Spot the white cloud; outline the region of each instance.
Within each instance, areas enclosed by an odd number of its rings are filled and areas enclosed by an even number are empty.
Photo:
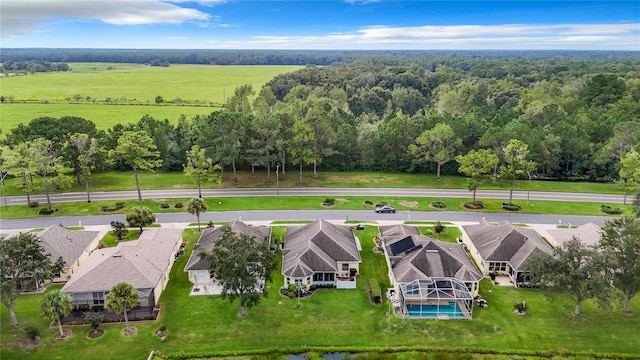
[[[506,49],[532,49],[554,49],[563,50],[567,49],[618,50],[640,50],[640,23],[621,23],[617,24],[543,24],[467,25],[441,26],[397,27],[380,25],[364,27],[352,33],[338,33],[315,36],[256,36],[246,42],[216,42],[216,46],[232,48],[295,49]]]
[[[166,24],[181,24],[188,21],[206,21],[210,20],[210,15],[196,9],[184,8],[157,0],[82,1],[66,0],[3,0],[0,5],[1,9],[0,17],[2,37],[15,37],[33,33],[44,32],[48,30],[44,24],[48,20],[53,19],[70,18],[92,20],[98,20],[108,24],[119,25]]]

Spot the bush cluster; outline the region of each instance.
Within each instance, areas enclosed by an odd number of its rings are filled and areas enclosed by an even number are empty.
[[[434,231],[437,233],[435,234],[440,234],[444,231],[446,227],[438,220],[435,226],[434,227]]]
[[[327,206],[334,205],[335,205],[335,198],[327,198],[323,201],[323,205]]]
[[[53,209],[49,210],[48,208],[42,208],[38,211],[39,215],[49,215],[59,210],[57,209]]]
[[[432,207],[442,209],[447,208],[447,204],[445,202],[439,201],[434,201],[436,202],[432,202],[431,205]]]
[[[27,335],[27,336],[30,340],[34,341],[41,336],[40,330],[37,327],[33,326],[27,326],[26,328],[25,326],[25,331]]]
[[[476,201],[474,202],[466,202],[462,205],[466,208],[471,209],[483,209],[484,207],[484,205],[482,201]]]
[[[163,210],[164,209],[170,208],[170,205],[168,203],[164,202],[160,204],[160,206]]]
[[[373,205],[373,202],[369,200],[365,200],[364,203],[365,205],[369,205],[369,206]]]
[[[522,207],[521,206],[516,204],[502,203],[502,209],[510,211],[517,211],[521,210]]]
[[[623,213],[623,210],[619,208],[612,208],[611,206],[607,205],[601,205],[600,207],[600,211],[611,215],[618,215]]]
[[[528,309],[528,305],[525,304],[527,303],[515,303],[514,305],[514,309],[521,313],[526,312]]]
[[[125,203],[123,202],[116,202],[114,207],[110,207],[105,205],[101,207],[101,211],[106,212],[113,212],[118,211],[124,208],[125,207]]]
[[[28,207],[31,208],[37,208],[39,205],[40,204],[36,201],[32,201],[28,203]]]
[[[183,203],[179,202],[175,204],[175,208],[182,208],[184,207]]]
[[[289,284],[289,286],[285,288],[284,287],[280,290],[282,295],[286,296],[289,298],[296,298],[298,295],[298,291],[295,285],[293,284]]]

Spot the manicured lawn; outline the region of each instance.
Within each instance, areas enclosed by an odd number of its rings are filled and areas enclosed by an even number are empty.
[[[409,218],[411,210],[428,211],[440,211],[429,206],[430,202],[437,200],[442,202],[443,198],[399,197],[376,198],[357,196],[346,196],[342,198],[346,201],[337,203],[332,209],[326,209],[320,205],[324,198],[319,196],[277,198],[273,196],[264,197],[238,197],[204,198],[209,213],[219,211],[258,210],[339,210],[372,210],[370,206],[364,205],[365,201],[375,199],[388,202],[400,212],[406,211]],[[529,206],[522,203],[523,208],[519,213],[542,214],[553,214],[606,216],[599,211],[600,203],[571,202],[557,201],[529,201]],[[91,203],[82,202],[54,203],[53,207],[59,209],[53,216],[102,215],[106,214],[99,209],[104,205],[113,206],[115,201],[95,201]],[[132,206],[144,206],[149,207],[153,213],[186,212],[184,208],[174,208],[162,209],[159,204],[166,201],[172,205],[178,202],[187,203],[189,198],[180,199],[147,199],[140,202],[136,200],[123,200],[127,207],[117,212],[108,214],[126,214]],[[38,214],[39,208],[28,208],[24,205],[11,205],[9,209],[0,211],[0,218],[4,219],[15,218],[33,218],[43,216]],[[484,212],[501,213],[508,212],[501,209],[502,199],[486,199]],[[449,203],[458,205],[455,210],[464,210],[461,204],[469,199],[463,198],[445,198]],[[631,214],[631,205],[609,204],[624,209],[625,213]],[[279,223],[291,223],[291,220],[283,219]],[[407,202],[412,203],[412,207],[404,206]],[[450,212],[455,209],[451,205]]]
[[[455,226],[448,226],[444,224],[445,228],[440,234],[437,234],[434,229],[434,226],[417,226],[421,234],[425,235],[438,240],[447,242],[458,243],[457,239],[462,236],[461,230]]]
[[[370,304],[364,289],[370,277],[377,278],[384,292],[389,283],[383,255],[372,253],[373,237],[378,233],[375,227],[368,226],[363,230],[355,231],[363,246],[361,273],[356,290],[320,290],[310,297],[302,300],[302,309],[294,309],[296,300],[281,297],[277,290],[283,282],[279,267],[269,288],[269,297],[248,310],[248,318],[237,318],[238,304],[213,296],[188,296],[191,286],[183,269],[198,235],[193,229],[185,230],[185,238],[188,242],[187,252],[174,265],[168,287],[160,299],[163,309],[159,321],[138,325],[138,335],[128,338],[119,334],[124,325],[102,325],[106,332],[100,339],[87,339],[88,327],[73,327],[73,337],[58,343],[53,338],[56,330],[47,328],[47,322],[38,316],[38,303],[42,295],[25,295],[18,298],[16,310],[23,327],[18,330],[10,329],[5,306],[1,309],[2,359],[67,359],[72,353],[74,359],[114,358],[121,359],[144,359],[153,348],[165,354],[199,354],[266,349],[298,350],[315,346],[360,348],[411,347],[446,349],[462,348],[501,352],[519,352],[552,351],[558,354],[589,353],[640,354],[640,342],[634,341],[640,321],[640,300],[636,297],[632,303],[632,314],[623,314],[620,307],[610,311],[600,311],[590,300],[583,305],[583,316],[577,318],[571,315],[573,304],[563,295],[550,304],[538,290],[494,286],[486,280],[481,283],[481,295],[488,300],[489,308],[474,308],[474,319],[470,321],[439,321],[409,320],[386,316],[388,305],[376,306]],[[18,343],[24,336],[24,326],[34,324],[40,328],[43,336],[42,345],[30,351],[20,350]],[[523,317],[513,314],[513,304],[523,300],[530,306],[529,315]],[[156,338],[154,332],[160,323],[166,324],[170,334],[164,342]],[[274,236],[282,236],[285,228],[274,228]]]

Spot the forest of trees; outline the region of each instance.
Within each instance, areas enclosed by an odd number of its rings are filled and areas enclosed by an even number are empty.
[[[534,52],[528,57],[442,56],[393,57],[393,64],[386,64],[383,57],[360,57],[350,62],[321,67],[309,65],[298,71],[277,76],[259,90],[243,84],[227,100],[223,110],[192,118],[181,118],[177,123],[145,116],[134,124],[119,124],[105,132],[97,130],[91,120],[70,117],[37,119],[6,132],[5,144],[15,148],[21,143],[41,137],[52,141],[56,151],[80,178],[77,154],[69,144],[73,133],[83,133],[96,140],[101,151],[95,151],[94,171],[111,168],[129,169],[125,163],[109,160],[105,153],[116,148],[120,136],[129,131],[144,131],[152,139],[165,170],[182,171],[188,150],[197,144],[225,172],[240,169],[271,172],[278,164],[282,175],[286,171],[351,170],[364,170],[458,174],[457,156],[484,148],[499,157],[494,173],[509,162],[506,149],[511,140],[518,140],[520,160],[532,165],[531,173],[539,179],[581,180],[611,182],[620,180],[621,157],[640,148],[640,59],[583,59],[574,57],[544,58]],[[512,172],[522,178],[523,171]]]

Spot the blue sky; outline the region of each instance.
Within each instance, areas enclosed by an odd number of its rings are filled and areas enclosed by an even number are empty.
[[[126,0],[104,1],[82,0],[0,0],[1,47],[10,48],[39,47],[62,48],[144,48],[167,49],[265,49],[408,50],[640,50],[640,1],[426,1],[380,0],[265,1],[223,0]]]

